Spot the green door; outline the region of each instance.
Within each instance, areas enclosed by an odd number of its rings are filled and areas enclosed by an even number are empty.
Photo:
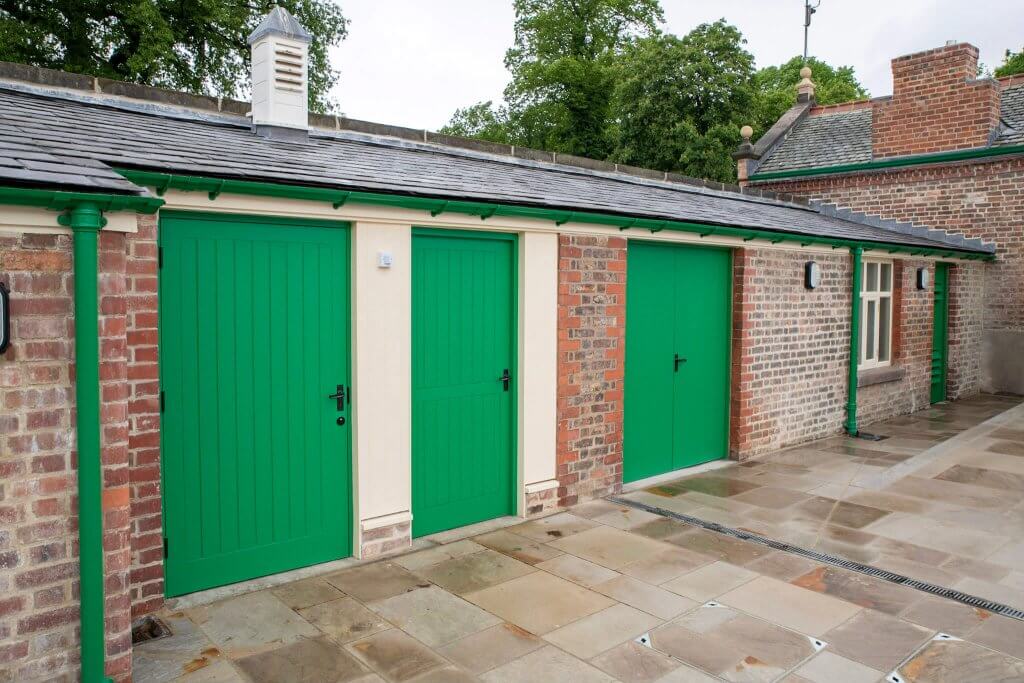
[[[933,344],[931,362],[931,388],[930,392],[931,404],[946,400],[947,368],[948,326],[948,295],[949,265],[944,263],[936,263],[934,277],[934,288]]]
[[[337,423],[348,411],[326,397],[349,381],[348,274],[348,230],[336,224],[178,213],[164,215],[161,220],[160,335],[161,382],[165,405],[162,424],[163,492],[166,544],[166,592],[173,596],[349,556],[351,552],[350,425]]]
[[[412,293],[412,496],[414,536],[419,536],[514,513],[514,429],[515,381],[515,237],[458,232],[418,231],[413,236]]]
[[[728,456],[728,420],[730,333],[731,255],[727,249],[632,242],[628,243],[627,272],[624,425],[624,481],[629,482]]]

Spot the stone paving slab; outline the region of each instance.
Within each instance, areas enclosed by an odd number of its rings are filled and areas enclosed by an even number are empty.
[[[779,681],[787,683],[869,683],[896,671],[908,683],[1024,680],[1024,622],[649,514],[635,514],[610,501],[592,501],[546,518],[524,522],[500,521],[430,537],[418,551],[164,615],[175,635],[135,646],[136,683],[266,683],[273,682],[390,683],[548,682],[707,683],[714,681]],[[972,435],[970,428],[1010,405],[999,397],[981,397],[871,427],[893,433],[885,442],[862,442],[836,437],[709,473],[710,481],[683,486],[671,481],[626,495],[672,509],[737,521],[747,528],[774,530],[822,549],[888,564],[900,572],[953,581],[964,591],[1023,601],[1024,504],[1014,478],[961,468],[939,480],[955,466],[1022,474],[1000,458],[1020,459],[1007,444],[1024,444],[1024,412],[1004,414]],[[856,484],[867,466],[878,472],[899,466],[913,473],[910,485],[867,489]],[[911,471],[916,456],[955,432],[962,437]],[[980,489],[993,494],[986,504],[966,508]],[[963,494],[951,501],[931,494],[941,490]],[[956,538],[937,541],[928,537],[940,532]]]

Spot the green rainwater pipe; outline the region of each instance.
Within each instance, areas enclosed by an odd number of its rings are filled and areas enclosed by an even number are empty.
[[[851,315],[850,350],[849,375],[846,428],[847,433],[852,436],[856,436],[858,432],[857,423],[857,407],[858,367],[860,347],[861,299],[860,292],[861,288],[863,248],[859,246],[851,249],[853,265]]]
[[[68,213],[61,217],[61,223],[70,227],[73,233],[76,390],[80,566],[81,680],[85,683],[98,683],[110,681],[104,674],[105,629],[104,624],[104,575],[102,541],[103,527],[100,440],[100,419],[97,260],[98,233],[105,223],[99,203],[84,201],[71,206]]]

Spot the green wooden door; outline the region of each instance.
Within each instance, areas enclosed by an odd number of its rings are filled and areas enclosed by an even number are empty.
[[[935,264],[934,285],[933,344],[931,359],[931,385],[930,396],[932,404],[946,400],[948,331],[948,297],[949,265],[944,263]]]
[[[461,232],[417,231],[413,239],[412,292],[412,498],[414,535],[419,536],[514,513],[514,501],[515,309],[515,239]],[[507,371],[510,378],[507,382],[499,380]]]
[[[350,426],[336,423],[349,412],[327,396],[349,381],[348,276],[348,230],[338,224],[167,213],[161,220],[160,335],[161,384],[165,401],[162,428],[165,533],[167,537],[166,592],[172,596],[344,557],[351,553]]]
[[[731,253],[724,249],[630,242],[627,259],[627,285],[624,420],[624,481],[629,482],[728,456],[728,420],[730,333]]]

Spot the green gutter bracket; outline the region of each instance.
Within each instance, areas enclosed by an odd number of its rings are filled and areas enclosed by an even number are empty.
[[[655,232],[667,229],[706,236],[713,233],[717,236],[791,242],[804,245],[813,244],[830,246],[835,249],[896,247],[892,243],[815,236],[785,231],[671,220],[633,217],[627,215],[573,211],[570,216],[573,222],[617,227],[621,230],[635,227]],[[183,191],[220,191],[230,194],[274,197],[332,203],[338,200],[338,189],[229,179],[220,179],[124,169],[117,169],[123,176],[139,185],[154,187],[166,186]],[[351,191],[346,200],[353,203],[424,211],[435,217],[447,211],[486,218],[500,216],[549,221],[561,225],[567,217],[567,210],[461,200],[444,200],[415,196]],[[994,259],[994,255],[980,254],[967,250],[957,251],[958,258],[977,258]],[[949,251],[948,247],[924,247],[928,253],[940,254]]]
[[[73,231],[76,390],[80,579],[81,669],[83,683],[95,683],[111,681],[104,674],[104,655],[105,651],[103,525],[100,427],[100,401],[98,315],[98,233],[106,223],[99,203],[83,201],[70,206],[67,213],[60,217],[60,223]]]
[[[66,211],[84,202],[97,206],[101,212],[118,211],[134,211],[146,214],[153,214],[166,202],[161,198],[149,196],[111,194],[80,192],[71,192],[26,188],[0,187],[0,204],[40,207],[57,211]]]
[[[861,300],[862,259],[863,250],[860,246],[851,250],[853,275],[852,280],[851,322],[850,341],[850,354],[848,380],[847,420],[844,427],[849,435],[854,436],[858,435],[857,418],[858,371],[860,348]]]
[[[1007,146],[983,148],[931,154],[883,159],[874,161],[822,167],[815,167],[760,173],[756,173],[750,176],[749,181],[751,182],[812,176],[862,172],[928,164],[946,163],[1000,156],[1024,154],[1024,145],[1007,145]]]

